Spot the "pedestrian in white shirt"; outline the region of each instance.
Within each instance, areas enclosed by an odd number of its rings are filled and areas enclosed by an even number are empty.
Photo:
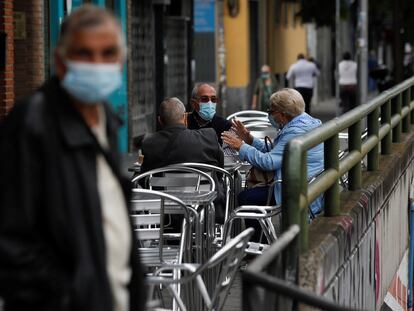
[[[314,82],[315,76],[319,75],[319,71],[317,67],[314,62],[309,61],[305,58],[303,54],[299,54],[297,58],[299,60],[290,66],[287,75],[287,79],[290,80],[292,79],[294,88],[301,94],[305,102],[305,110],[309,115],[311,112],[311,102],[313,94]]]
[[[348,111],[356,106],[357,81],[357,62],[353,61],[349,52],[345,52],[343,55],[343,60],[339,64],[339,79],[341,106],[344,112]]]

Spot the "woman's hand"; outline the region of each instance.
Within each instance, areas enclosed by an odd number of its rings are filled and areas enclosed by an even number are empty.
[[[249,130],[247,130],[241,121],[235,118],[235,119],[232,120],[232,128],[242,140],[249,144],[251,144],[253,141],[253,136],[251,135]]]
[[[243,143],[243,140],[242,140],[235,135],[235,134],[228,131],[224,131],[221,136],[222,140],[232,148],[238,150],[239,150]]]

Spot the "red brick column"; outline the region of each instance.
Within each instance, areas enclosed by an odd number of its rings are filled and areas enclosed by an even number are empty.
[[[4,118],[4,117],[10,110],[14,103],[15,96],[14,95],[14,53],[13,30],[13,0],[0,0],[0,33],[6,33],[6,64],[4,69],[0,69],[0,119]]]
[[[44,24],[44,0],[14,0],[14,12],[17,14],[24,14],[23,18],[25,22],[25,36],[19,37],[15,33],[14,40],[14,44],[15,48],[14,55],[15,64],[14,69],[14,87],[16,99],[27,96],[36,89],[44,82],[45,76],[45,47]]]

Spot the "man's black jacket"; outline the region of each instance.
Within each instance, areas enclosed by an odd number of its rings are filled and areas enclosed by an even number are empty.
[[[61,88],[58,79],[54,78],[35,94],[17,104],[0,127],[0,295],[5,301],[5,310],[112,310],[111,290],[107,274],[102,218],[97,187],[96,156],[101,151],[89,128],[70,102],[68,96]],[[127,181],[121,177],[117,163],[117,135],[118,119],[106,105],[107,131],[110,148],[105,156],[114,172],[121,182],[127,202],[129,201],[129,186]],[[145,299],[141,270],[134,240],[131,255],[132,278],[130,284],[130,310],[144,310]]]
[[[198,130],[192,130],[188,129],[183,125],[170,125],[159,131],[144,138],[142,145],[142,151],[144,156],[144,160],[141,169],[141,173],[157,168],[173,164],[188,162],[192,162],[209,164],[223,168],[224,162],[224,156],[221,147],[219,146],[215,131],[211,128],[206,128]],[[215,201],[216,213],[219,220],[224,218],[225,192],[221,174],[216,175],[212,174],[216,183],[217,197]]]
[[[225,131],[227,131],[231,129],[232,123],[224,118],[216,114],[214,115],[213,119],[202,126],[199,125],[199,121],[196,120],[202,120],[200,116],[198,115],[197,111],[194,110],[193,112],[189,114],[187,119],[188,125],[188,129],[195,130],[196,130],[204,128],[213,128],[217,136],[218,142],[222,145],[222,141],[221,134]]]

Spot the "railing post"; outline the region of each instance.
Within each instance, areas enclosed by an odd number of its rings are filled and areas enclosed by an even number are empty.
[[[349,152],[356,151],[361,152],[361,122],[360,120],[355,123],[349,128]],[[361,170],[361,163],[360,161],[348,172],[349,182],[349,190],[358,190],[361,186],[361,179],[362,175]]]
[[[400,121],[394,128],[392,131],[392,141],[393,143],[397,143],[401,142],[402,126],[402,122]],[[395,113],[401,115],[402,101],[402,95],[401,93],[397,95],[395,99]]]
[[[283,232],[287,230],[292,223],[301,226],[300,197],[302,192],[302,179],[307,177],[302,175],[302,146],[300,142],[293,138],[286,146],[284,150],[282,169],[282,207],[282,226]],[[294,282],[297,283],[300,246],[301,235],[304,234],[303,229],[307,230],[307,225],[306,228],[301,228],[300,234],[292,242],[283,254],[283,266],[285,273],[285,278],[294,279]],[[303,164],[306,166],[306,160]]]
[[[414,86],[410,86],[412,87],[409,87],[407,91],[408,91],[409,105],[410,108],[411,104],[411,103],[413,100],[414,91],[413,90]],[[414,109],[410,111],[411,119],[411,124],[414,124]]]
[[[402,122],[402,131],[403,133],[407,133],[410,131],[411,119],[411,115],[409,112],[404,118]],[[409,94],[410,88],[406,89],[408,90],[403,91],[403,106],[409,108],[410,106]]]
[[[325,171],[332,169],[339,170],[339,138],[338,134],[336,134],[324,142],[324,161]],[[340,189],[339,184],[339,178],[325,193],[325,216],[337,216],[340,212],[340,206],[339,193]]]
[[[307,197],[308,180],[307,177],[307,151],[303,150],[302,152],[300,165],[301,173],[301,196],[305,199],[307,203],[306,207],[300,206],[300,226],[301,230],[300,239],[300,250],[303,254],[308,248],[308,225],[309,215],[308,206],[310,202],[308,202]]]
[[[368,137],[373,136],[379,137],[379,108],[377,108],[371,112],[368,116]],[[369,151],[367,159],[368,161],[368,170],[371,171],[378,170],[379,166],[379,144],[378,144],[370,151]]]
[[[388,100],[386,103],[381,106],[381,123],[384,124],[389,124],[391,128],[391,100]],[[390,132],[382,139],[381,144],[381,153],[384,155],[389,154],[391,153],[392,145],[392,133],[391,129]]]

